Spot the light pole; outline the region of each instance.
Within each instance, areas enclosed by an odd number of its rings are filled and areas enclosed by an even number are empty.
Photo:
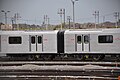
[[[99,18],[100,12],[98,10],[97,14],[98,18],[98,26],[99,24]]]
[[[18,22],[19,18],[21,18],[20,14],[19,13],[15,13],[14,17],[15,21],[15,23],[17,26],[17,30],[19,30],[19,23]]]
[[[96,10],[94,14],[93,14],[95,17],[95,29],[96,27],[96,16],[97,16],[96,12],[97,14]]]
[[[105,16],[103,16],[103,17],[103,25],[102,25],[104,28]]]
[[[75,30],[75,12],[74,7],[75,1],[79,1],[77,0],[71,0],[71,1],[73,5],[73,27]]]
[[[69,16],[67,16],[67,19],[69,23],[69,30],[71,25],[70,24],[71,17]]]
[[[44,23],[47,31],[48,29],[49,23],[49,19],[51,19],[47,16],[49,15],[44,15]]]
[[[5,15],[5,24],[7,24],[7,13],[11,12],[10,11],[6,11],[2,10],[0,11],[3,12]]]
[[[115,23],[116,28],[118,28],[119,16],[119,12],[115,12],[114,15],[114,16],[116,20],[116,25]]]
[[[64,21],[64,28],[65,26],[65,9],[63,9]]]
[[[98,19],[98,26],[99,24],[99,11],[95,11],[93,15],[95,16],[95,28],[97,28],[96,23],[97,23],[96,19]]]
[[[45,23],[46,29],[47,31],[48,27],[47,22],[48,15],[45,15],[45,19],[46,25]]]
[[[64,14],[64,16],[65,16],[65,9],[59,9],[58,13],[60,15],[60,18],[61,18],[61,31],[63,27],[62,27],[63,25],[62,25],[62,16]],[[65,19],[65,17],[64,18]],[[65,20],[64,20],[65,21]],[[65,22],[64,23],[65,23]]]

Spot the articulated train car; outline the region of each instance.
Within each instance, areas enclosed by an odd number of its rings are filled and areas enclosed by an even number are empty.
[[[22,56],[33,57],[33,55],[42,54],[52,54],[57,53],[57,32],[59,31],[1,31],[0,34],[0,56],[7,56],[5,55],[9,56],[8,55],[13,57],[13,56],[17,57],[20,56],[24,55]]]
[[[69,30],[65,32],[64,40],[65,46],[64,44],[65,48],[65,53],[72,54],[77,54],[73,56],[75,56],[75,57],[81,60],[85,58],[91,57],[92,58],[95,60],[99,60],[104,58],[106,54],[107,55],[112,55],[117,56],[118,60],[120,57],[120,29],[92,29],[94,30],[91,29],[87,30]]]
[[[62,57],[64,55],[68,57],[76,58],[80,60],[83,60],[87,58],[91,58],[94,60],[99,60],[104,58],[106,54],[107,55],[113,55],[117,57],[119,60],[120,56],[120,30],[119,28],[115,29],[111,28],[113,29],[91,29],[73,30],[69,30],[57,31],[59,30],[53,31],[0,31],[0,56],[19,57],[25,57],[29,59],[37,59],[41,58],[45,59],[49,59],[51,60],[57,56]]]

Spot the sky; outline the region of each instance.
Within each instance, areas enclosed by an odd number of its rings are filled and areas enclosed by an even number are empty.
[[[20,23],[32,24],[36,24],[41,25],[43,23],[44,19],[44,15],[48,15],[48,16],[50,19],[50,24],[60,24],[60,14],[59,16],[58,11],[60,8],[64,8],[66,11],[66,19],[67,17],[67,16],[71,16],[72,19],[72,4],[71,0],[0,0],[0,11],[2,10],[6,11],[10,11],[10,13],[7,13],[8,20],[7,20],[10,25],[11,23],[11,17],[13,17],[15,13],[19,13],[20,17],[17,22]],[[94,22],[95,21],[95,17],[93,15],[95,11],[99,11],[100,13],[100,22],[103,22],[103,16],[105,16],[105,21],[109,21],[113,22],[115,21],[114,12],[120,12],[120,0],[79,0],[75,2],[75,22],[80,23]],[[0,22],[5,22],[4,13],[2,12],[0,12]],[[67,23],[67,18],[66,21]]]

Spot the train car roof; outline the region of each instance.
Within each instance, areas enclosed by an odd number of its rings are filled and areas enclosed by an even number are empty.
[[[82,34],[87,33],[120,33],[120,28],[103,28],[105,29],[100,28],[98,29],[81,29],[77,30],[79,29],[73,30],[65,30],[65,34],[69,34],[69,33],[73,34],[78,33],[84,33]],[[32,34],[44,34],[42,33],[47,34],[58,34],[56,33],[60,30],[54,30],[52,31],[0,31],[0,35],[3,34],[29,34],[27,35]]]
[[[100,28],[98,29],[86,29],[72,30],[68,30],[64,33],[66,34],[70,34],[69,33],[73,34],[77,33],[81,33],[85,34],[90,33],[120,33],[120,28],[103,28],[105,29]]]
[[[59,31],[57,30],[53,30],[55,31],[0,31],[0,35],[3,34],[44,34],[42,33],[47,34],[55,34]]]

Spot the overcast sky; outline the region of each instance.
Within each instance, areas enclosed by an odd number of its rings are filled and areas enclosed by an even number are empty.
[[[21,17],[21,19],[17,22],[22,23],[38,24],[42,24],[44,15],[48,15],[50,19],[50,23],[53,24],[59,24],[60,22],[60,17],[57,13],[59,8],[65,8],[66,12],[66,16],[71,16],[72,18],[72,4],[71,0],[0,0],[0,10],[11,11],[8,14],[9,20],[8,18],[8,23],[11,23],[10,18],[10,17],[14,16],[15,13],[19,13]],[[116,12],[120,12],[120,0],[80,0],[75,3],[75,22],[83,23],[83,22],[87,23],[88,22],[94,22],[94,16],[92,15],[96,10],[100,12],[100,22],[104,21],[103,20],[103,16],[105,15],[105,20],[108,21],[115,21],[114,14],[112,13]],[[4,24],[4,14],[0,12],[0,22],[3,22]]]

